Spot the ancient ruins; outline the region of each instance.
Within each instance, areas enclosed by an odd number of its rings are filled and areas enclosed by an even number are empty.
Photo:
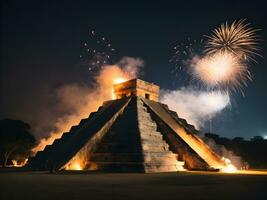
[[[159,96],[159,86],[139,79],[134,79],[118,84],[114,85],[115,100],[106,101],[96,112],[92,112],[87,119],[82,119],[78,125],[72,127],[68,133],[64,133],[60,139],[56,139],[52,145],[47,145],[45,149],[29,160],[28,167],[37,170],[64,170],[73,169],[84,170],[115,171],[122,172],[126,171],[152,173],[150,172],[164,172],[190,170],[218,170],[225,167],[224,161],[204,143],[198,135],[199,133],[192,125],[188,124],[186,120],[179,117],[176,112],[170,110],[167,105],[158,102]]]

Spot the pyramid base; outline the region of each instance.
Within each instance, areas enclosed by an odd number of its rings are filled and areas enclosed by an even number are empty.
[[[170,172],[185,171],[184,167],[184,162],[180,162],[178,160],[176,164],[169,164],[164,165],[156,163],[152,163],[134,162],[93,162],[87,165],[86,169],[88,170],[97,171],[116,172],[128,172],[147,173],[153,173],[166,172]]]

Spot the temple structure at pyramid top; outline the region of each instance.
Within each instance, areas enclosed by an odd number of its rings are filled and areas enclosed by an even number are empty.
[[[115,84],[114,87],[114,91],[116,99],[120,99],[125,97],[136,96],[143,97],[154,101],[158,101],[159,97],[159,93],[160,87],[157,85],[153,83],[151,83],[138,79],[133,79],[119,84]]]
[[[124,171],[143,172],[147,173],[156,172],[164,172],[188,170],[219,170],[226,167],[226,163],[198,136],[198,132],[193,125],[188,124],[186,120],[179,117],[177,113],[169,109],[167,105],[158,102],[159,96],[159,86],[139,79],[134,79],[113,86],[116,99],[104,102],[96,112],[91,112],[88,118],[82,119],[78,125],[74,125],[68,132],[64,133],[61,138],[55,140],[52,145],[47,145],[44,150],[37,153],[34,157],[30,158],[27,166],[36,170],[75,170]]]

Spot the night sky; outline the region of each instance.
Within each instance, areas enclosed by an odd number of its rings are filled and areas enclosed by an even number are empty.
[[[24,120],[34,126],[39,122],[33,119],[41,119],[42,114],[51,102],[47,100],[52,90],[60,85],[73,82],[80,83],[90,83],[88,68],[81,64],[80,56],[83,42],[88,38],[89,31],[93,29],[110,39],[116,49],[115,60],[124,56],[139,57],[145,61],[145,67],[141,78],[158,84],[165,89],[176,89],[186,84],[176,78],[171,72],[173,64],[168,61],[172,55],[172,47],[188,38],[200,39],[204,35],[210,34],[212,29],[225,22],[245,18],[251,23],[253,27],[261,29],[260,34],[263,40],[261,53],[265,58],[258,58],[258,64],[253,63],[250,67],[254,79],[245,90],[245,97],[235,92],[231,98],[232,106],[216,117],[213,121],[213,131],[221,136],[250,138],[255,135],[267,135],[267,52],[266,40],[267,36],[267,12],[263,1],[220,1],[200,1],[198,3],[188,1],[182,1],[155,3],[142,3],[122,1],[121,2],[103,1],[96,3],[89,1],[4,1],[1,14],[1,109],[0,118],[10,118]]]

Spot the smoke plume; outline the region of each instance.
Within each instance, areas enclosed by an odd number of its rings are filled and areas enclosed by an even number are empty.
[[[205,137],[203,137],[203,139],[208,146],[215,152],[223,158],[225,158],[229,159],[234,166],[238,169],[242,169],[247,167],[248,165],[247,163],[243,161],[241,157],[234,154],[232,151],[228,150],[222,145],[217,144],[213,139]]]
[[[57,90],[55,97],[58,101],[58,105],[55,112],[62,113],[62,115],[54,121],[52,125],[53,129],[50,133],[49,137],[41,139],[39,145],[33,149],[33,153],[44,149],[47,144],[52,144],[54,140],[61,137],[63,133],[69,131],[72,126],[79,124],[80,120],[88,117],[90,113],[97,110],[99,106],[101,106],[104,101],[113,99],[113,85],[117,78],[118,79],[128,80],[137,77],[138,73],[139,73],[141,68],[144,64],[142,60],[138,58],[124,57],[115,65],[111,65],[103,66],[98,73],[94,78],[95,82],[94,86],[90,87],[88,85],[75,83],[66,85],[64,85]]]
[[[163,91],[161,97],[161,101],[169,106],[172,110],[176,111],[179,116],[186,119],[190,123],[194,125],[199,128],[203,127],[204,123],[212,118],[219,113],[230,104],[230,98],[228,93],[224,93],[220,91],[205,91],[195,90],[189,87],[184,87],[178,90],[170,91]]]

